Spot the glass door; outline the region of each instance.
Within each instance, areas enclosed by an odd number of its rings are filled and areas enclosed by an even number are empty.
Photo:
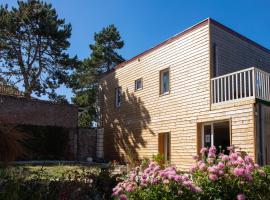
[[[230,125],[229,121],[225,121],[223,122],[215,122],[203,124],[202,135],[202,146],[204,147],[208,147],[215,146],[219,151],[219,148],[222,152],[224,150],[226,153],[227,147],[231,145],[230,129]]]

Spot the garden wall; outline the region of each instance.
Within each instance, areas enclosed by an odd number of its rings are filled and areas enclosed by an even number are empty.
[[[70,160],[77,159],[77,131],[78,109],[76,105],[66,104],[54,103],[47,101],[35,99],[27,99],[23,97],[10,95],[0,94],[0,123],[11,124],[17,126],[23,126],[36,127],[34,132],[38,133],[38,129],[42,130],[48,127],[55,127],[57,131],[57,129],[64,129],[68,134],[67,151],[66,149],[67,155],[64,159],[68,159]]]
[[[97,140],[96,129],[92,129],[80,128],[78,131],[78,136],[77,134],[78,140],[78,150],[77,155],[79,160],[87,161],[85,160],[89,157],[90,157],[94,159],[96,156],[96,144]]]
[[[18,97],[5,95],[0,95],[0,122],[12,124],[22,124],[40,126],[54,126],[66,128],[77,128],[77,117],[78,109],[76,106],[68,104],[58,104],[40,100],[34,99],[26,99],[22,97]]]

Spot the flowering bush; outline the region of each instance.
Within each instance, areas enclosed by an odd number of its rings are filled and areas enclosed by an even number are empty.
[[[269,196],[270,184],[269,178],[263,169],[256,165],[250,156],[246,155],[241,155],[241,153],[235,151],[234,147],[228,147],[229,155],[222,153],[217,154],[217,149],[213,146],[208,149],[206,148],[201,148],[201,159],[195,156],[196,164],[190,169],[192,174],[193,179],[196,184],[203,189],[201,196],[202,199],[235,199],[242,200],[247,198],[250,199],[265,199]]]
[[[48,174],[48,172],[42,169],[35,171],[30,171],[25,168],[18,167],[13,169],[0,169],[0,199],[3,200],[74,200],[91,200],[95,199],[106,200],[111,198],[111,192],[113,187],[118,183],[117,179],[119,175],[112,175],[111,169],[99,169],[91,170],[88,168],[80,168],[78,170],[67,170],[61,174],[55,176]]]
[[[198,193],[202,191],[200,187],[195,186],[187,175],[181,174],[177,171],[175,167],[169,167],[162,169],[157,163],[151,162],[146,169],[142,170],[138,167],[131,171],[124,181],[119,183],[113,190],[113,196],[117,197],[122,200],[129,199],[180,199],[190,199]]]
[[[216,148],[214,146],[210,148],[202,148],[201,153],[201,157],[197,156],[193,156],[197,163],[190,169],[190,174],[188,175],[181,173],[173,166],[163,169],[155,162],[150,163],[147,168],[143,170],[139,167],[137,167],[128,174],[128,176],[113,189],[113,196],[118,199],[122,200],[129,199],[186,199],[226,199],[230,200],[235,199],[239,200],[250,199],[269,199],[270,193],[270,168],[268,167],[262,168],[255,164],[251,157],[247,155],[242,155],[232,147],[228,147],[228,155],[221,153],[217,154]]]

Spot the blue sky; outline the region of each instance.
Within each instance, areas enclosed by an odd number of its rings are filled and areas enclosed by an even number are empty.
[[[196,23],[208,17],[210,17],[218,21],[270,49],[270,1],[266,0],[207,0],[111,0],[47,0],[47,2],[51,2],[58,12],[60,17],[65,19],[72,24],[72,29],[71,46],[69,50],[70,54],[75,55],[82,59],[88,57],[90,53],[88,45],[93,42],[93,34],[109,24],[115,24],[118,28],[126,45],[120,52],[126,59],[130,58],[143,51],[157,44]],[[58,90],[60,94],[65,94],[69,100],[72,95],[70,90],[63,87]],[[0,0],[0,4],[16,5],[17,0]]]

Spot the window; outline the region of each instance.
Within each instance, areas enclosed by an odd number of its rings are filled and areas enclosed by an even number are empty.
[[[135,91],[142,89],[142,78],[135,80]]]
[[[162,133],[158,135],[158,152],[159,154],[164,156],[164,162],[167,163],[170,161],[171,144],[170,139],[170,133]]]
[[[219,150],[220,148],[226,152],[226,148],[231,145],[230,138],[230,125],[229,121],[226,121],[222,122],[217,122],[204,124],[202,130],[202,145],[205,147],[209,147],[214,146]]]
[[[161,71],[160,74],[160,94],[168,94],[170,90],[170,82],[169,78],[170,80],[169,73],[169,68],[166,69]]]
[[[122,94],[122,90],[121,87],[117,87],[115,90],[115,105],[116,107],[120,107],[121,103]]]

